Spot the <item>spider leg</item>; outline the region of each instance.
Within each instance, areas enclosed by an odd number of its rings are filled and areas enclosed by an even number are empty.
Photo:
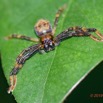
[[[6,40],[15,38],[16,39],[20,39],[30,41],[35,42],[39,42],[39,39],[35,38],[27,37],[29,36],[22,35],[18,34],[20,35],[16,34],[11,34],[13,35],[8,36],[5,38]]]
[[[103,39],[97,38],[96,36],[90,35],[90,38],[94,40],[95,41],[99,42],[103,42]]]
[[[92,35],[88,32],[83,30],[82,29],[84,28],[77,26],[73,27],[71,27],[66,30],[62,32],[54,38],[55,45],[59,45],[61,41],[62,41],[69,38],[74,37],[88,36]]]
[[[36,44],[32,46],[31,46],[28,48],[22,51],[20,55],[17,57],[15,66],[14,67],[10,73],[10,85],[8,91],[8,93],[13,92],[14,88],[15,89],[17,81],[17,79],[16,75],[17,75],[19,71],[22,67],[26,60],[29,59],[29,58],[40,50],[41,44]]]
[[[84,36],[88,36],[92,39],[96,41],[103,42],[103,36],[97,29],[93,28],[87,28],[76,26],[75,27],[71,27],[66,30],[62,32],[54,38],[55,44],[55,45],[59,45],[60,42],[71,37],[77,37],[78,36],[79,37]],[[92,35],[91,32],[93,32],[97,34],[100,38],[96,38],[98,37]]]
[[[55,34],[56,28],[57,27],[59,18],[61,14],[64,10],[66,7],[66,5],[64,5],[60,8],[59,9],[56,14],[55,17],[53,29],[53,36]]]
[[[11,77],[10,75],[10,87],[9,85],[8,93],[13,92],[14,88],[16,87],[17,79],[16,75],[12,75]]]
[[[93,32],[101,38],[97,38],[97,37],[92,35],[91,33],[90,38],[96,41],[103,42],[103,36],[97,29],[93,28],[83,28],[81,29],[85,32]]]

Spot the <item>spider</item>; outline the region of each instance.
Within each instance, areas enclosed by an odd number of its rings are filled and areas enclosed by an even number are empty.
[[[33,38],[29,37],[23,35],[13,34],[5,38],[10,39],[12,39],[13,38],[25,40],[34,42],[38,42],[38,43],[31,46],[26,49],[23,50],[18,57],[17,56],[16,62],[14,67],[10,73],[10,85],[8,91],[8,93],[14,92],[12,91],[15,89],[17,82],[17,75],[19,71],[23,66],[26,61],[27,60],[32,56],[38,52],[41,53],[41,51],[49,52],[50,51],[55,50],[55,47],[59,45],[63,40],[68,39],[72,37],[83,37],[81,36],[89,37],[94,40],[97,41],[103,42],[103,36],[97,29],[93,28],[86,28],[77,26],[73,27],[70,27],[64,31],[60,33],[56,36],[54,36],[58,22],[60,16],[62,12],[65,8],[65,6],[63,6],[57,11],[56,16],[54,22],[53,30],[52,27],[49,21],[47,20],[42,19],[38,20],[39,21],[35,24],[34,29],[38,37],[38,40],[37,38]],[[92,32],[96,33],[99,37],[99,38],[96,37],[91,34]]]

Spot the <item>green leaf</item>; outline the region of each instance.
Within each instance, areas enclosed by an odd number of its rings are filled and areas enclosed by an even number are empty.
[[[86,74],[90,72],[93,68],[95,66],[103,59],[103,43],[93,41],[88,37],[74,37],[62,42],[60,46],[56,47],[55,51],[52,51],[48,53],[42,54],[44,55],[37,54],[35,55],[27,61],[18,75],[18,80],[17,85],[13,93],[17,102],[20,103],[61,103],[65,95],[73,89],[73,85],[75,87],[78,82],[79,81],[83,78],[84,78]],[[96,1],[94,0],[59,0],[61,1],[54,0],[56,1],[50,0],[21,0],[23,1],[12,0],[6,1],[8,0],[1,0],[0,6],[0,10],[1,14],[0,15],[0,47],[1,51],[2,61],[4,72],[8,82],[9,84],[9,74],[14,65],[16,58],[22,50],[34,44],[27,41],[17,40],[10,40],[8,41],[4,40],[4,37],[10,35],[8,34],[17,33],[24,34],[31,37],[37,37],[34,33],[33,26],[40,18],[49,19],[52,25],[55,17],[55,14],[59,7],[60,7],[64,4],[67,4],[67,7],[63,14],[60,18],[58,26],[56,33],[56,35],[64,30],[69,27],[74,26],[93,27],[97,28],[98,29],[103,33],[103,29],[102,25],[103,21],[103,11],[102,7],[103,1],[101,0]]]

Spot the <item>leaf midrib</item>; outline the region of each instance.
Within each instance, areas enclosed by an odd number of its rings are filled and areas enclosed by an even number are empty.
[[[45,94],[45,90],[46,90],[46,84],[47,84],[48,79],[50,72],[51,69],[56,56],[56,53],[57,53],[57,47],[55,48],[54,55],[50,65],[51,64],[50,67],[48,69],[47,77],[47,76],[44,84],[43,94],[41,99],[41,103],[43,103],[44,95]],[[61,22],[61,27],[60,27],[61,29],[60,30],[62,30],[63,27],[63,24],[65,20],[65,18],[69,10],[70,10],[70,6],[71,6],[73,0],[71,0],[66,4],[69,5],[69,7],[67,8],[67,10],[66,10],[65,14],[64,14],[65,16],[62,18],[62,20],[61,20],[62,22]],[[61,32],[61,31],[60,32]],[[61,100],[60,100],[61,101]]]

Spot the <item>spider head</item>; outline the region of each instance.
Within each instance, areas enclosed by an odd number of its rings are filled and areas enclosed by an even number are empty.
[[[36,33],[38,37],[39,35],[39,37],[48,33],[51,33],[52,32],[52,28],[49,21],[42,19],[40,19],[36,24],[34,28],[34,29]]]

